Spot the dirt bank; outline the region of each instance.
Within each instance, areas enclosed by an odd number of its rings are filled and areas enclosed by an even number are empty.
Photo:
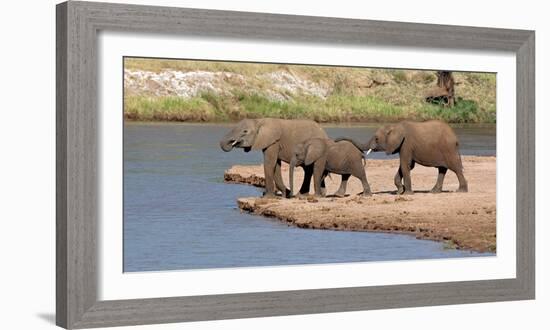
[[[280,198],[268,199],[256,197],[241,197],[237,202],[241,210],[264,216],[275,217],[292,225],[304,228],[383,232],[394,232],[411,234],[419,238],[446,242],[449,247],[485,252],[496,252],[496,157],[463,157],[464,171],[469,184],[469,193],[454,193],[458,186],[458,181],[454,173],[449,171],[445,179],[444,192],[439,194],[428,193],[436,180],[438,170],[417,165],[412,172],[414,195],[398,196],[394,194],[395,189],[393,178],[398,164],[398,160],[368,160],[366,164],[368,179],[374,196],[364,198],[357,195],[361,190],[360,182],[355,178],[351,178],[348,185],[348,196],[344,198],[331,197],[330,194],[336,191],[340,182],[340,176],[334,175],[327,180],[327,191],[329,195],[325,198],[314,197],[287,199]],[[264,187],[263,166],[234,166],[225,172],[225,182],[250,184]],[[303,174],[300,168],[295,173],[297,187],[302,180]],[[288,186],[288,168],[285,163],[283,167],[283,177]]]

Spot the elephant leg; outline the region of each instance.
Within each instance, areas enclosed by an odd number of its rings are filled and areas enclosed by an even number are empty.
[[[301,187],[299,191],[300,194],[306,195],[309,193],[310,189],[311,182],[311,178],[313,174],[313,165],[308,165],[310,166],[303,166],[304,174],[304,179]]]
[[[461,168],[456,171],[455,172],[459,181],[459,187],[457,191],[458,192],[467,192],[468,190],[468,185],[466,180],[463,174],[463,172],[462,168]]]
[[[264,150],[264,168],[265,186],[265,190],[264,197],[275,197],[275,191],[274,178],[277,162],[277,158],[278,148],[271,146]]]
[[[359,179],[360,179],[363,187],[363,196],[368,196],[372,195],[371,191],[370,186],[367,179],[366,174],[363,168],[361,166],[360,170],[353,174]]]
[[[322,196],[322,188],[321,184],[324,182],[323,177],[323,175],[325,171],[324,166],[325,168],[323,160],[319,160],[314,163],[313,178],[314,176],[314,184],[315,196]]]
[[[404,192],[403,183],[402,185],[403,174],[400,166],[394,178],[394,182],[396,187],[397,187],[397,194],[401,194]]]
[[[457,191],[458,192],[467,192],[468,190],[468,185],[466,180],[463,174],[463,168],[462,163],[460,157],[460,155],[457,155],[456,160],[450,164],[449,165],[449,169],[451,169],[456,174],[459,181],[459,187]]]
[[[431,190],[432,193],[438,193],[442,192],[442,189],[444,180],[447,170],[447,168],[445,167],[438,167],[438,176],[437,181],[433,188]]]
[[[328,173],[325,171],[322,176],[320,185],[321,193],[321,194],[323,197],[326,196],[326,188],[325,179]]]
[[[414,162],[409,160],[406,158],[402,158],[400,167],[403,177],[403,181],[404,189],[403,194],[413,194],[411,179],[410,173],[412,168],[414,168]]]
[[[338,197],[345,197],[345,194],[347,187],[348,180],[350,176],[350,174],[342,174],[341,177],[341,184],[339,188],[335,193],[334,195]]]
[[[275,179],[275,184],[277,188],[281,192],[284,197],[289,198],[291,194],[289,189],[287,189],[283,181],[282,175],[281,172],[281,162],[279,159],[276,163],[274,179]]]

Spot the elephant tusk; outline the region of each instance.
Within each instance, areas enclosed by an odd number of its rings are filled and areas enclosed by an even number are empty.
[[[373,149],[368,149],[368,152],[367,150],[366,155],[370,155],[369,154],[372,150]]]
[[[236,140],[230,145],[233,147],[240,141]]]

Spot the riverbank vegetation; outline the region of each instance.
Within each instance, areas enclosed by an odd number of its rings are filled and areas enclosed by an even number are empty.
[[[435,71],[380,69],[266,64],[125,58],[125,81],[124,109],[125,118],[129,120],[148,121],[227,122],[248,118],[273,117],[292,119],[297,118],[308,118],[323,123],[362,122],[388,122],[406,119],[418,120],[441,119],[451,123],[496,123],[496,74],[454,72],[456,104],[453,108],[426,103],[424,99],[427,90],[435,86],[436,76]]]

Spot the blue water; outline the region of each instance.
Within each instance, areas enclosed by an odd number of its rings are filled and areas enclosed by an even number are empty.
[[[260,196],[262,190],[251,186],[223,183],[223,172],[234,164],[258,164],[262,162],[261,152],[244,153],[241,149],[226,153],[219,148],[218,142],[230,127],[225,125],[153,124],[141,124],[125,123],[124,130],[124,272],[175,270],[232,267],[308,264],[481,256],[485,254],[445,249],[441,243],[417,239],[407,235],[302,229],[289,226],[277,220],[241,213],[236,206],[237,197]],[[457,130],[463,147],[462,154],[495,154],[495,141],[494,130],[480,129]],[[364,141],[369,137],[375,128],[355,127],[327,127],[326,131],[331,137],[348,136]],[[372,153],[376,158],[385,156],[381,153]]]

